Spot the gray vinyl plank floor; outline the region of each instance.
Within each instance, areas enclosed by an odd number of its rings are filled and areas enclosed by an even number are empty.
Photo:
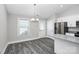
[[[53,40],[49,38],[45,37],[46,38],[42,38],[34,40],[22,42],[19,43],[9,44],[7,48],[6,49],[4,54],[54,54],[54,40]]]

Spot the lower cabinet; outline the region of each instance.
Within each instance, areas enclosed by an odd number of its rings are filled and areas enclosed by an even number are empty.
[[[55,42],[54,46],[55,44],[54,49],[55,53],[58,54],[79,54],[79,44],[78,44],[68,41],[60,39],[55,39],[54,44]]]

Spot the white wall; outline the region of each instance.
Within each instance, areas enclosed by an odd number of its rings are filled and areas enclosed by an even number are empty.
[[[39,35],[39,22],[37,21],[34,21],[30,22],[30,36],[33,37],[38,37]]]
[[[0,50],[2,51],[4,48],[7,42],[7,16],[6,11],[4,5],[0,4]]]
[[[17,30],[16,23],[17,25],[16,21],[16,19],[17,21],[16,16],[12,15],[8,15],[8,37],[9,41],[13,41],[14,39],[14,42],[17,38]]]
[[[42,31],[42,33],[39,28],[40,27],[40,22],[31,22],[30,19],[27,20],[30,22],[30,28],[29,28],[29,32],[28,35],[25,34],[23,35],[24,38],[20,37],[19,38],[17,37],[17,18],[27,18],[26,16],[12,15],[12,14],[9,14],[9,16],[8,16],[8,39],[9,39],[9,42],[13,42],[13,41],[20,41],[20,40],[25,40],[26,39],[37,37],[40,36],[39,33],[43,34],[41,36],[44,36],[45,35],[45,32]],[[44,22],[43,22],[44,23]],[[44,25],[45,25],[45,24]]]
[[[47,35],[51,35],[50,36],[54,34],[54,26],[55,20],[55,16],[50,17],[47,21]]]
[[[46,36],[46,21],[48,20],[43,20],[45,19],[41,20],[40,19],[39,24],[40,29],[39,32],[39,36]]]

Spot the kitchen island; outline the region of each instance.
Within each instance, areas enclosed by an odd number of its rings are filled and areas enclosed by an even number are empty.
[[[54,45],[54,50],[56,54],[79,54],[79,37],[72,36],[59,34],[55,34],[51,36],[49,35],[48,37],[53,39],[55,44]]]

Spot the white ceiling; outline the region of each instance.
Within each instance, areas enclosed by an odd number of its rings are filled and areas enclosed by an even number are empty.
[[[45,18],[46,19],[53,15],[54,14],[60,13],[71,7],[73,5],[66,4],[65,3],[61,9],[60,4],[37,4],[36,7],[37,5],[37,9],[35,9],[35,10],[39,16],[41,18]],[[32,4],[6,4],[6,6],[8,13],[18,15],[23,15],[29,18],[32,17],[34,17],[34,5]]]

